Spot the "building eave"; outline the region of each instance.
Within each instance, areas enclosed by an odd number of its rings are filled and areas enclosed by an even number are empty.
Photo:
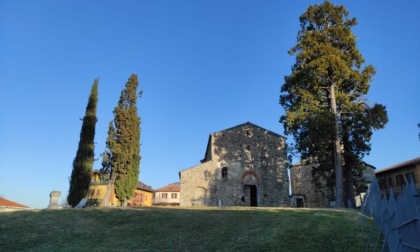
[[[377,174],[378,174],[387,172],[392,170],[401,169],[410,166],[420,164],[420,157],[418,157],[395,165],[379,170],[374,173]]]

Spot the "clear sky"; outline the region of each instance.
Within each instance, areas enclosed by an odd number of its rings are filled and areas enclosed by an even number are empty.
[[[155,189],[180,180],[177,172],[198,164],[204,156],[209,134],[249,121],[284,136],[283,127],[278,121],[284,111],[278,102],[284,76],[289,75],[295,59],[286,52],[295,45],[299,24],[299,17],[310,5],[321,1],[168,0],[146,1],[60,1],[51,0],[31,1],[16,1],[0,0],[0,195],[33,208],[47,208],[49,201],[49,193],[54,189],[62,192],[61,203],[67,196],[73,160],[77,150],[82,122],[90,90],[95,78],[99,77],[98,123],[96,127],[95,168],[100,169],[100,155],[103,151],[109,122],[114,118],[112,112],[131,73],[137,73],[144,96],[138,100],[138,110],[142,120],[140,180]],[[384,104],[388,109],[389,122],[385,129],[375,132],[372,141],[372,152],[364,160],[380,169],[420,156],[420,144],[417,125],[420,121],[420,1],[330,1],[336,4],[344,4],[352,17],[357,17],[359,24],[352,30],[357,37],[358,47],[368,64],[372,64],[377,70],[368,98],[369,102]]]

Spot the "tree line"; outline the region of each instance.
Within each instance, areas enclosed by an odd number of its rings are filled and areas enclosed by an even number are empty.
[[[115,194],[118,200],[125,206],[127,205],[127,200],[133,196],[136,188],[140,169],[140,124],[141,122],[137,112],[137,97],[138,79],[136,74],[132,74],[121,93],[119,101],[113,112],[114,120],[109,123],[108,136],[106,140],[106,149],[101,155],[103,159],[101,172],[108,174],[115,186]],[[89,187],[94,160],[94,144],[95,128],[97,120],[96,113],[96,109],[98,98],[98,79],[94,80],[83,120],[78,149],[73,164],[73,168],[70,180],[70,184],[69,193],[67,199],[68,204],[74,207],[88,194]],[[142,92],[141,90],[138,95],[141,96]]]

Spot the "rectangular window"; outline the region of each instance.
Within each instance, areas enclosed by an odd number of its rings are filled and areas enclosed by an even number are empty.
[[[168,194],[167,196],[167,193],[162,193],[162,198],[167,198]]]
[[[392,177],[389,177],[388,180],[388,186],[389,188],[393,188],[393,182]]]
[[[403,175],[397,175],[396,178],[397,186],[403,186],[405,184],[404,177]]]
[[[177,198],[177,193],[171,193],[171,198],[174,198],[172,199]]]
[[[94,191],[96,190],[92,189],[94,190],[89,190],[89,196],[93,196],[94,195]]]
[[[222,180],[227,180],[228,178],[228,168],[227,167],[223,167],[222,170]]]
[[[101,190],[99,188],[97,191],[97,196],[101,196],[100,195]]]
[[[406,179],[408,182],[412,182],[412,179],[415,184],[416,180],[415,182],[415,176],[414,172],[411,172],[406,174]]]
[[[382,179],[379,179],[378,183],[381,190],[387,189],[386,188],[386,181],[383,177]]]

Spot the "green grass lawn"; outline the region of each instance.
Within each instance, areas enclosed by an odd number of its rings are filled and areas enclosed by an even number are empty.
[[[142,208],[104,208],[53,210],[41,210],[0,213],[0,251],[140,251],[363,251],[366,244],[368,233],[362,231],[359,211],[335,209],[254,208],[218,208],[144,207]]]

